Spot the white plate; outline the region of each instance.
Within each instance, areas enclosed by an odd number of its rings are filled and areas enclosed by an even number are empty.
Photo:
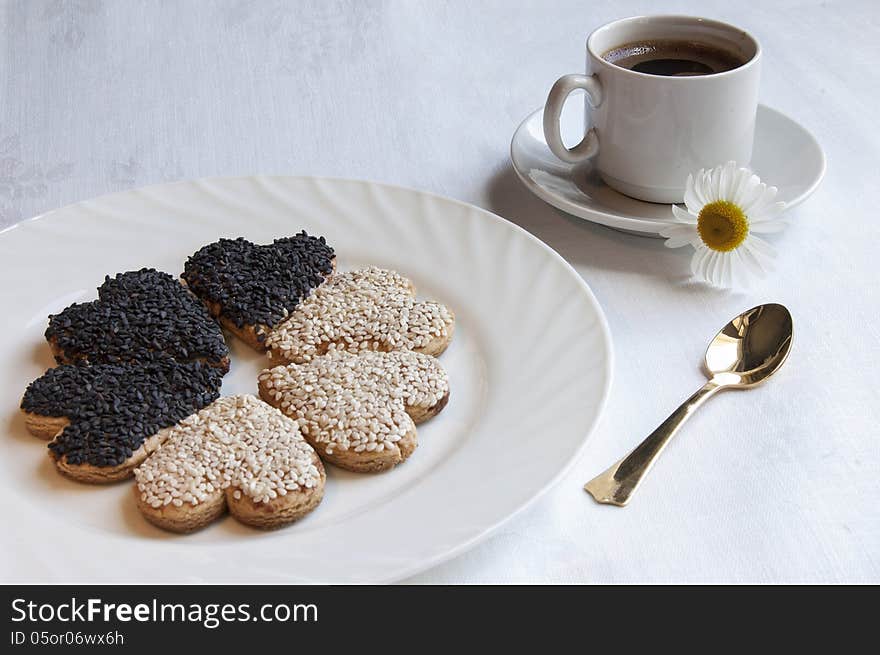
[[[587,285],[558,254],[519,227],[474,206],[416,191],[358,181],[279,177],[245,177],[182,182],[111,195],[67,207],[24,222],[0,234],[4,339],[0,343],[0,395],[7,432],[0,459],[0,502],[9,527],[3,536],[2,582],[370,582],[394,580],[418,572],[470,547],[548,488],[575,459],[602,412],[611,382],[612,350],[606,319]],[[134,506],[130,481],[105,488],[74,483],[58,476],[46,454],[46,444],[28,435],[16,407],[26,385],[52,363],[42,335],[47,316],[72,302],[92,299],[103,275],[148,266],[178,274],[187,255],[216,238],[242,236],[260,244],[303,229],[326,237],[336,249],[342,269],[370,264],[395,268],[413,279],[422,295],[447,303],[457,314],[456,338],[441,359],[451,378],[451,400],[444,412],[419,428],[419,449],[404,465],[380,475],[356,475],[330,467],[325,499],[316,511],[297,524],[268,534],[247,528],[228,517],[194,536],[174,536],[147,525]],[[266,360],[230,337],[234,364],[222,387],[225,394],[256,391],[256,375]]]
[[[545,141],[542,128],[543,108],[526,117],[512,138],[510,154],[514,169],[528,189],[553,206],[575,216],[609,227],[646,236],[659,236],[657,221],[671,217],[670,205],[650,203],[627,197],[608,187],[599,177],[590,161],[575,165],[564,163],[553,155]],[[815,138],[803,127],[789,117],[764,105],[758,105],[754,148],[750,167],[767,183],[779,187],[779,198],[792,207],[804,201],[818,186],[824,175],[826,164],[824,153]],[[584,134],[584,114],[582,97],[573,97],[563,110],[561,120],[561,133],[566,144],[570,146],[578,142]]]

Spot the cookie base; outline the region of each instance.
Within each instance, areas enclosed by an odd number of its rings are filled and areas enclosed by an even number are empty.
[[[237,500],[228,489],[226,498],[229,511],[238,521],[255,528],[266,530],[276,529],[287,525],[298,520],[308,514],[316,508],[323,498],[326,478],[326,472],[320,458],[316,453],[313,458],[313,462],[320,474],[320,481],[318,485],[312,488],[301,489],[276,498],[264,503],[255,503],[249,498],[243,495]]]
[[[314,510],[322,500],[326,481],[326,472],[318,455],[313,453],[313,462],[320,474],[320,480],[317,486],[290,492],[264,503],[256,503],[243,494],[237,500],[234,496],[236,489],[231,487],[213,494],[207,500],[194,505],[186,504],[179,507],[172,504],[154,508],[143,501],[137,484],[133,488],[138,510],[149,523],[167,531],[184,534],[200,530],[228,512],[242,523],[259,529],[268,530],[280,528],[298,520]]]
[[[326,444],[313,442],[304,432],[304,437],[326,461],[346,470],[361,473],[378,473],[386,471],[405,461],[415,450],[417,446],[417,432],[414,424],[401,439],[392,447],[386,447],[381,452],[371,451],[356,452],[352,450],[342,450],[334,449],[333,454],[327,454],[325,448]]]
[[[429,407],[417,406],[407,406],[406,411],[413,420],[415,424],[420,424],[432,418],[441,412],[445,408],[449,401],[450,395],[448,389],[444,396],[434,405]]]
[[[58,417],[46,416],[22,410],[21,411],[24,417],[25,425],[29,432],[35,437],[49,441],[55,438],[69,423],[68,417]]]
[[[50,451],[50,455],[59,473],[70,479],[79,482],[93,484],[106,484],[118,482],[132,477],[134,469],[144,461],[147,457],[158,449],[168,436],[171,428],[167,428],[150,437],[121,464],[114,466],[101,467],[90,464],[68,464],[66,456],[58,458]]]
[[[69,464],[66,457],[58,457],[49,450],[49,455],[59,472],[70,479],[80,482],[96,484],[114,483],[131,477],[135,468],[160,446],[167,436],[168,428],[147,439],[132,455],[119,465],[113,466],[101,467],[90,464]],[[41,439],[51,441],[70,423],[66,417],[44,416],[22,410],[26,427],[31,434]]]
[[[269,327],[261,324],[255,325],[246,325],[240,328],[227,318],[219,315],[219,305],[212,303],[205,303],[209,310],[218,320],[222,328],[232,334],[240,340],[258,352],[264,352],[268,349],[265,344],[265,335],[263,340],[258,339],[258,334],[268,335],[269,331]]]

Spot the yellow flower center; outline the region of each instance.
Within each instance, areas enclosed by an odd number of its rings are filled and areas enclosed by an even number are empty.
[[[700,211],[697,223],[697,230],[703,242],[711,249],[722,252],[728,252],[738,247],[745,239],[749,230],[748,220],[740,207],[728,200],[719,200],[706,204]]]

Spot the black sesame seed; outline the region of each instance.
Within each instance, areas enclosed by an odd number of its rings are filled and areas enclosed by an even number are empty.
[[[74,465],[86,463],[98,466],[116,466],[123,462],[151,436],[161,429],[172,425],[214,401],[218,397],[223,375],[223,370],[200,362],[179,362],[169,357],[157,356],[147,363],[99,364],[76,363],[61,365],[48,371],[28,386],[21,403],[22,410],[45,416],[66,416],[71,422],[48,446],[57,457],[67,456],[67,462]]]
[[[95,301],[72,305],[50,318],[45,337],[61,352],[55,358],[59,365],[30,384],[21,402],[21,409],[41,416],[67,417],[71,422],[48,446],[57,457],[65,456],[71,465],[115,466],[125,461],[149,437],[209,404],[218,397],[223,375],[228,369],[228,351],[219,326],[203,305],[182,284],[169,275],[150,268],[105,277]]]
[[[203,247],[187,260],[182,277],[194,293],[205,301],[219,305],[221,315],[238,327],[262,325],[273,327],[332,272],[334,252],[326,243],[324,237],[312,237],[303,232],[294,236],[275,240],[271,245],[256,245],[244,239],[223,239]]]
[[[93,363],[148,361],[157,357],[169,356],[180,360],[203,359],[216,366],[226,367],[228,350],[219,327],[204,307],[173,276],[151,269],[143,269],[105,277],[105,282],[98,288],[98,300],[82,304],[74,303],[58,314],[51,316],[45,335],[62,354],[55,357],[59,363],[84,360]]]
[[[59,352],[55,358],[59,365],[30,384],[21,402],[21,409],[35,414],[69,418],[70,424],[48,445],[52,452],[72,465],[89,464],[102,467],[119,465],[160,429],[171,426],[215,400],[228,367],[228,349],[216,321],[185,287],[167,274],[149,268],[105,277],[96,301],[72,305],[50,319],[45,336]],[[197,296],[221,306],[221,314],[237,325],[275,325],[332,272],[334,252],[323,239],[302,234],[277,240],[270,246],[257,246],[242,239],[224,239],[202,248],[187,261],[182,277]]]

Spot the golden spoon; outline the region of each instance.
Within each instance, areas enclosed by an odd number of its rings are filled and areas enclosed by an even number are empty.
[[[705,365],[712,378],[688,399],[650,435],[628,455],[585,485],[584,489],[591,494],[597,502],[622,506],[626,504],[669,441],[689,416],[710,397],[722,389],[753,387],[763,382],[780,368],[789,354],[793,332],[792,318],[788,310],[780,304],[764,304],[751,309],[734,318],[717,334],[708,347],[705,358]]]

